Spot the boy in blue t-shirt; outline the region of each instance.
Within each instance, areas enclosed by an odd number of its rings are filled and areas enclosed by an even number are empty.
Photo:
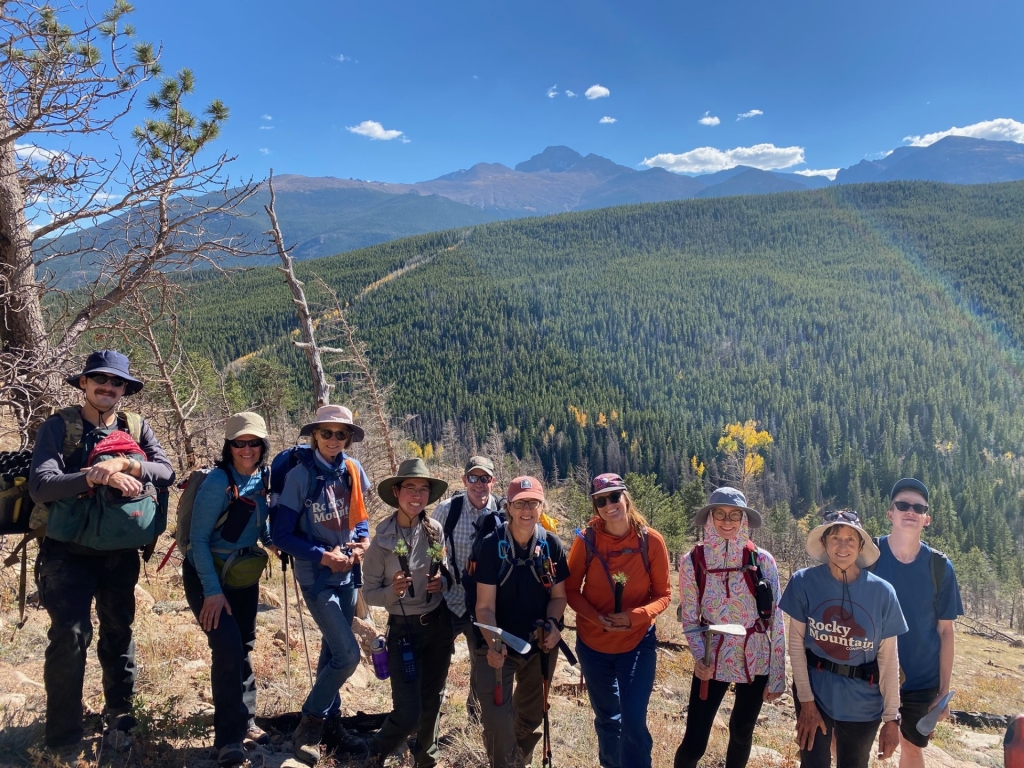
[[[927,746],[930,736],[921,735],[916,728],[918,721],[936,706],[949,691],[954,655],[953,621],[964,612],[952,562],[921,541],[922,530],[930,524],[927,486],[914,478],[903,478],[896,483],[890,495],[891,502],[887,515],[892,525],[891,533],[879,540],[880,555],[873,572],[893,585],[910,630],[898,640],[901,668],[905,676],[901,689],[901,747],[900,768],[924,768],[923,748]],[[941,556],[942,571],[938,583],[938,595],[932,573],[932,559]],[[948,704],[939,718],[948,718]]]

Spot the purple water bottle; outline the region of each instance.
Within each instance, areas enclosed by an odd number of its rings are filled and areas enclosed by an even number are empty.
[[[388,652],[386,645],[386,639],[384,635],[378,635],[371,643],[371,656],[376,677],[381,680],[385,680],[389,678]]]

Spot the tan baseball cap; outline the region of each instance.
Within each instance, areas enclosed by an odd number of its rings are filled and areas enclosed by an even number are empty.
[[[255,412],[239,412],[228,418],[225,424],[224,440],[233,440],[242,435],[252,435],[256,437],[266,439],[268,435],[266,424],[263,418]]]

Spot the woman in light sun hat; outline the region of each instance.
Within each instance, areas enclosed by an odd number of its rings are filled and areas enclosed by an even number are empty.
[[[888,759],[899,742],[899,667],[896,636],[908,630],[893,586],[865,569],[876,561],[880,553],[853,510],[831,512],[807,535],[806,550],[811,558],[823,564],[795,572],[779,604],[788,617],[790,659],[794,678],[798,746],[801,751],[801,768],[826,768],[831,765],[831,745],[834,734],[839,768],[867,768],[871,747],[880,724],[879,758]]]
[[[368,540],[368,526],[364,495],[372,487],[360,463],[344,451],[364,438],[364,430],[354,422],[350,409],[339,405],[320,406],[313,420],[301,428],[300,435],[309,438],[310,449],[293,448],[297,463],[286,474],[282,491],[271,511],[272,536],[275,544],[294,559],[294,570],[310,613],[322,632],[322,644],[314,684],[302,707],[302,718],[293,736],[293,751],[299,759],[313,766],[320,758],[319,746],[326,719],[340,716],[340,688],[356,669],[360,659],[360,648],[351,628],[357,596],[352,570],[362,559]],[[365,746],[355,740],[341,744],[353,752],[365,751]]]
[[[368,604],[385,607],[388,612],[387,645],[393,708],[387,719],[369,745],[371,755],[383,760],[415,732],[417,747],[413,762],[419,768],[436,766],[438,728],[442,699],[454,646],[452,616],[441,593],[449,585],[443,575],[448,569],[440,570],[432,576],[432,547],[443,549],[444,539],[442,525],[427,515],[427,508],[447,491],[448,483],[432,476],[422,459],[408,459],[401,464],[396,474],[377,485],[380,499],[396,511],[379,524],[366,554],[363,569],[365,599]],[[403,652],[411,652],[415,670],[408,670],[403,662]],[[443,553],[436,561],[444,563]]]
[[[708,503],[695,514],[696,529],[703,530],[703,541],[682,559],[679,568],[681,619],[695,661],[684,737],[675,755],[674,768],[695,768],[704,754],[715,717],[730,683],[735,685],[735,700],[729,723],[729,741],[725,768],[744,768],[749,758],[753,734],[763,703],[777,700],[785,690],[785,634],[782,613],[777,608],[780,592],[777,566],[773,556],[750,541],[750,530],[762,527],[761,513],[749,507],[742,491],[725,486],[712,492]],[[746,629],[746,636],[718,636],[713,639],[710,664],[704,665],[706,636],[698,628],[711,624],[738,624]],[[704,590],[700,591],[698,569],[703,572]],[[764,611],[759,608],[757,595],[760,590]],[[758,571],[764,582],[759,588]],[[703,690],[708,698],[699,698]]]

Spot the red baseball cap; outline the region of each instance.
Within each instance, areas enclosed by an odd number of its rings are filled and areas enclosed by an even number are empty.
[[[510,503],[518,499],[535,499],[543,501],[545,499],[543,487],[540,481],[534,477],[526,476],[521,476],[512,480],[509,485],[507,492],[507,499]]]

